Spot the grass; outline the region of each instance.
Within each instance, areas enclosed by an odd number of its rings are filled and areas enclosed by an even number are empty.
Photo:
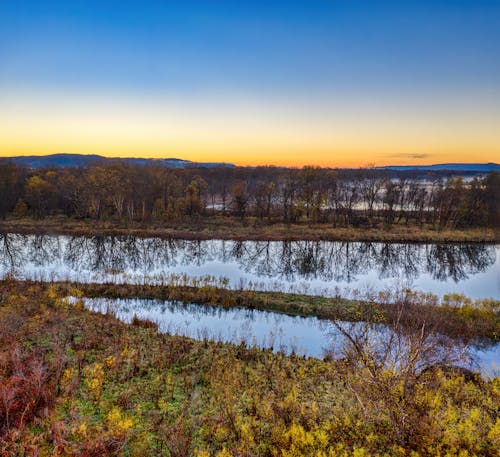
[[[149,222],[145,223],[133,222],[126,224],[110,221],[76,220],[60,216],[54,216],[41,220],[25,219],[11,219],[0,221],[0,231],[9,232],[43,234],[41,233],[97,236],[98,235],[132,235],[144,237],[195,239],[269,240],[375,241],[396,242],[462,242],[466,243],[481,242],[500,242],[500,231],[490,228],[452,229],[437,230],[429,226],[421,228],[415,226],[397,225],[386,227],[382,225],[371,228],[334,228],[329,224],[294,224],[288,225],[280,223],[269,225],[260,224],[253,218],[248,218],[245,222],[233,217],[215,216],[198,220],[170,223]]]
[[[69,305],[60,297],[68,291],[59,285],[3,281],[0,286],[0,452],[2,456],[35,455],[83,456],[248,457],[254,456],[277,457],[326,456],[330,457],[411,456],[496,456],[500,443],[500,425],[497,414],[500,407],[500,377],[485,381],[468,379],[455,373],[428,371],[401,390],[399,370],[383,370],[374,377],[360,365],[275,354],[269,351],[158,334],[154,326],[137,320],[133,325],[126,325],[113,317],[90,312],[77,305]]]
[[[315,316],[321,319],[348,321],[389,322],[395,319],[399,309],[393,303],[370,300],[351,300],[340,297],[335,298],[276,292],[265,292],[241,290],[231,290],[209,285],[201,287],[167,285],[163,286],[103,283],[92,283],[56,282],[52,284],[61,295],[69,295],[77,291],[86,297],[135,298],[170,300],[226,307],[243,307],[306,317]],[[414,308],[414,312],[427,314],[429,319],[440,323],[440,330],[446,335],[466,341],[473,339],[500,341],[500,302],[492,300],[480,300],[473,302],[460,295],[448,296],[442,304],[437,305],[437,298],[427,294],[414,294],[413,301],[420,301],[423,296],[429,304],[418,303]],[[36,286],[36,282],[18,281],[27,287]],[[408,325],[412,325],[411,313],[407,313]]]

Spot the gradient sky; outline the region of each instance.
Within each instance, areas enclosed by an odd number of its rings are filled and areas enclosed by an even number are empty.
[[[360,1],[356,0],[252,1],[86,1],[0,0],[0,156],[58,153],[91,153],[113,156],[172,157],[251,164],[350,166],[452,162],[500,162],[500,1]]]

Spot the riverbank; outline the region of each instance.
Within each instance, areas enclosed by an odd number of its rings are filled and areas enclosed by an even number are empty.
[[[485,243],[500,242],[500,232],[489,228],[435,230],[430,227],[421,228],[413,226],[395,225],[388,228],[383,226],[371,228],[334,228],[329,224],[295,224],[287,225],[279,223],[268,225],[261,225],[251,218],[244,222],[232,217],[215,216],[209,220],[184,222],[172,224],[144,223],[132,223],[125,225],[119,223],[88,220],[74,220],[63,217],[52,217],[40,220],[30,219],[11,219],[0,221],[0,232],[8,232],[28,234],[59,234],[81,236],[118,236],[129,235],[141,237],[152,237],[197,240],[215,239],[269,241],[297,241],[301,240],[336,241],[436,243]]]
[[[406,302],[398,304],[346,299],[341,297],[333,298],[290,293],[231,290],[208,285],[200,287],[165,285],[161,286],[147,285],[86,283],[66,282],[45,283],[44,287],[52,287],[62,296],[73,295],[90,297],[155,299],[177,301],[233,308],[241,307],[283,313],[294,316],[308,317],[313,316],[323,319],[340,321],[390,323],[404,318],[404,325],[411,327],[417,322],[416,315],[425,316],[428,322],[439,326],[441,332],[453,338],[465,341],[480,339],[500,341],[500,302],[489,300],[472,301],[462,296],[451,296],[438,305],[428,295],[410,294]],[[40,283],[31,281],[10,281],[13,285],[24,284],[24,287],[39,287]],[[9,279],[0,283],[9,284]]]
[[[495,456],[500,437],[496,415],[499,407],[498,378],[484,380],[458,372],[433,369],[424,358],[432,346],[417,347],[407,366],[404,358],[395,366],[386,369],[367,353],[365,358],[325,361],[281,354],[265,350],[159,334],[154,324],[137,320],[127,326],[110,315],[93,313],[76,304],[69,305],[63,298],[67,291],[56,285],[4,281],[0,283],[0,380],[2,399],[0,403],[0,451],[2,455],[106,455],[127,456],[156,455],[210,457],[269,455],[305,456],[326,455],[337,457],[356,455],[367,457],[384,454],[401,456],[466,455]],[[415,366],[428,367],[422,371],[414,370]]]

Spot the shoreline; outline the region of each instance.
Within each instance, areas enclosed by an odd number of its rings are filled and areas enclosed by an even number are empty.
[[[312,446],[320,443],[319,454],[350,455],[357,449],[359,455],[372,456],[380,453],[406,455],[422,450],[422,455],[431,455],[435,449],[454,452],[464,430],[477,426],[471,448],[479,455],[493,455],[487,451],[495,448],[498,396],[498,378],[482,378],[480,370],[468,362],[465,355],[455,359],[436,353],[432,336],[441,327],[429,328],[431,339],[410,339],[422,343],[411,347],[409,354],[400,344],[394,357],[390,349],[380,349],[389,358],[389,369],[380,366],[380,356],[368,347],[358,354],[348,350],[323,360],[277,350],[213,341],[206,338],[196,339],[164,333],[151,321],[138,319],[126,324],[110,313],[93,312],[80,303],[70,304],[56,287],[48,284],[0,283],[0,352],[2,384],[15,400],[1,404],[14,420],[9,431],[1,436],[0,447],[10,455],[26,455],[26,449],[54,450],[81,455],[107,455],[119,446],[122,455],[166,455],[162,450],[181,449],[175,454],[204,456],[279,454],[287,445],[293,455],[311,455]],[[399,423],[393,420],[393,412],[402,413],[414,421],[408,429],[409,446],[398,446],[394,437]],[[231,450],[222,454],[220,442],[230,436]],[[296,442],[306,442],[305,452],[297,454]],[[298,436],[299,441],[289,441],[289,436]],[[457,347],[452,341],[449,351]]]
[[[106,283],[83,283],[67,281],[46,282],[11,279],[0,279],[0,286],[10,284],[14,285],[24,284],[27,289],[34,286],[41,286],[47,289],[53,287],[60,294],[82,296],[90,298],[110,298],[155,299],[169,301],[176,301],[225,308],[245,308],[303,317],[316,317],[323,320],[348,321],[365,321],[381,323],[395,319],[398,309],[394,304],[349,299],[341,297],[333,298],[311,295],[305,295],[293,293],[234,290],[210,286],[201,288],[190,286],[160,286]],[[418,305],[414,311],[428,313],[430,321],[440,322],[444,333],[454,338],[477,339],[498,342],[500,338],[500,317],[488,299],[478,306],[473,302],[459,306],[445,305]],[[412,325],[411,319],[406,325]]]
[[[328,241],[361,242],[418,243],[500,243],[500,232],[490,228],[484,228],[461,230],[457,229],[440,231],[429,228],[399,226],[388,228],[334,228],[327,224],[306,225],[296,224],[290,225],[278,224],[258,226],[250,221],[246,224],[230,218],[224,220],[218,219],[211,223],[201,222],[181,223],[174,225],[166,225],[133,223],[126,226],[112,222],[78,221],[62,218],[50,218],[39,220],[25,219],[0,221],[0,233],[13,233],[41,235],[106,236],[134,236],[142,238],[150,237],[195,240],[210,240],[215,239],[241,241]]]

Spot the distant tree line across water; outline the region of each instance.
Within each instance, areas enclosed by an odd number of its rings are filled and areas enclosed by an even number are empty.
[[[482,226],[499,226],[500,173],[492,172],[487,175],[465,179],[435,172],[427,174],[376,169],[328,169],[310,166],[299,169],[288,169],[272,167],[234,168],[221,167],[172,169],[161,166],[144,166],[121,163],[97,164],[80,168],[53,168],[29,169],[6,161],[0,163],[0,219],[9,216],[42,218],[60,213],[72,218],[124,221],[155,221],[198,220],[219,214],[236,217],[242,220],[251,217],[262,224],[283,223],[323,223],[341,227],[369,227],[383,224],[431,225],[439,229]]]

